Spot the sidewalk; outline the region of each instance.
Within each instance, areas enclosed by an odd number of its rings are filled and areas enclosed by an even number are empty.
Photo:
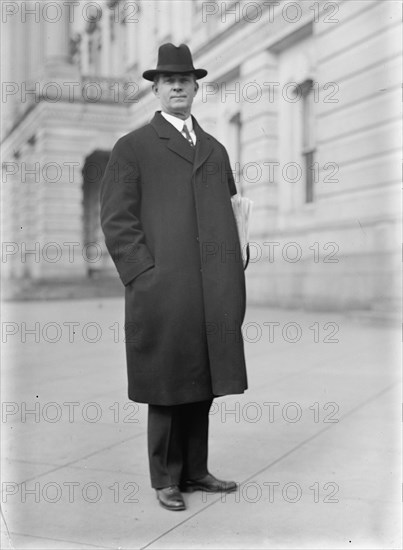
[[[127,401],[125,357],[123,338],[123,299],[108,299],[7,303],[3,305],[2,513],[3,548],[39,548],[72,549],[106,548],[189,549],[254,548],[297,549],[301,548],[368,549],[400,548],[400,406],[400,331],[394,327],[368,326],[338,314],[249,308],[244,328],[250,389],[243,395],[216,399],[211,410],[209,468],[216,476],[241,482],[239,492],[225,496],[196,493],[185,496],[188,507],[184,512],[170,512],[161,508],[149,483],[146,442],[146,406]],[[26,332],[36,327],[37,335]]]

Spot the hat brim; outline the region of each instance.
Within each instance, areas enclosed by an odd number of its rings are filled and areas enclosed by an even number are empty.
[[[209,73],[203,69],[195,69],[193,70],[148,70],[144,72],[142,76],[147,80],[153,82],[156,75],[161,74],[182,74],[191,73],[195,75],[196,79],[200,79],[205,77]]]

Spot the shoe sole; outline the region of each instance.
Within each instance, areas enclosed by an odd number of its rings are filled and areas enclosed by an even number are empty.
[[[181,492],[183,492],[188,493],[198,491],[203,491],[209,493],[229,493],[236,492],[238,487],[227,489],[207,490],[204,486],[192,485],[193,486],[189,486],[181,488]]]

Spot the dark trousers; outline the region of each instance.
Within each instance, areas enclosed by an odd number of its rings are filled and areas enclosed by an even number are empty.
[[[213,400],[210,400],[187,404],[171,406],[148,405],[148,448],[151,483],[153,488],[161,488],[173,485],[179,485],[182,480],[191,480],[203,478],[207,473],[209,411]]]

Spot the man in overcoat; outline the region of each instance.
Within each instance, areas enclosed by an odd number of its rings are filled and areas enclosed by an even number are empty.
[[[151,481],[161,505],[170,510],[185,510],[182,492],[198,490],[213,492],[237,490],[237,483],[219,480],[208,472],[208,415],[213,399],[222,395],[243,393],[247,387],[247,381],[241,328],[245,311],[245,284],[242,258],[236,223],[232,209],[231,196],[237,193],[226,150],[215,138],[203,131],[191,113],[192,102],[198,90],[197,80],[207,75],[205,69],[195,69],[189,47],[166,44],[160,46],[157,69],[143,72],[143,77],[153,82],[153,90],[162,105],[150,123],[119,139],[112,152],[101,186],[101,223],[107,246],[125,288],[125,325],[129,399],[148,404],[148,446]]]

